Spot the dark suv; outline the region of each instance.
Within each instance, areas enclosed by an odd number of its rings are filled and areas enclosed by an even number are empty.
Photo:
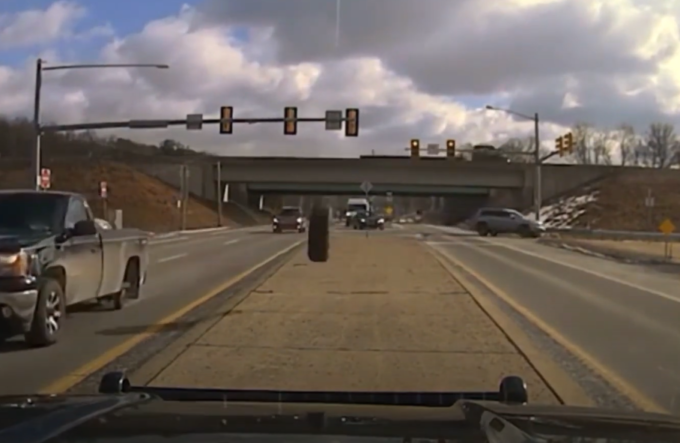
[[[286,230],[294,230],[301,233],[306,231],[306,222],[301,209],[297,207],[283,207],[279,214],[274,217],[272,223],[272,231],[275,233],[280,233]]]

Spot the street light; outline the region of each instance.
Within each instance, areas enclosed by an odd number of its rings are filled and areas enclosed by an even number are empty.
[[[165,64],[149,64],[145,63],[133,64],[77,64],[63,65],[45,66],[45,60],[38,58],[36,62],[36,78],[34,96],[34,109],[33,122],[35,134],[34,156],[33,160],[35,189],[40,190],[41,150],[41,140],[42,130],[40,121],[42,78],[43,71],[67,70],[72,69],[95,69],[118,68],[140,68],[169,69],[169,65]]]
[[[534,209],[536,221],[540,223],[540,213],[542,202],[541,164],[542,160],[540,154],[540,144],[539,131],[540,125],[538,112],[532,116],[508,109],[498,108],[488,105],[487,104],[486,109],[493,111],[501,112],[534,122],[534,140],[535,138],[534,149],[535,177],[534,194]]]

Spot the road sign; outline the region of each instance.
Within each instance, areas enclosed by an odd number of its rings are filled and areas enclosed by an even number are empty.
[[[393,201],[393,193],[391,192],[387,192],[386,195],[386,201],[390,203]]]
[[[427,153],[430,155],[437,155],[439,152],[439,144],[433,143],[427,145]]]
[[[645,199],[645,205],[647,208],[651,208],[655,206],[655,200],[652,194],[652,193],[651,189],[648,189],[647,195]]]
[[[186,129],[189,130],[200,130],[202,129],[203,121],[203,115],[201,114],[188,114],[186,117]]]
[[[105,181],[101,181],[100,183],[99,190],[99,194],[101,198],[105,199],[108,197],[108,193],[107,182]]]
[[[363,181],[360,187],[362,191],[366,194],[367,194],[371,191],[373,187],[372,183],[368,181]]]
[[[385,212],[387,216],[392,216],[393,212],[393,208],[390,206],[388,206],[385,208]]]
[[[343,110],[327,110],[325,118],[326,119],[325,124],[325,129],[329,131],[337,131],[342,130],[343,118]]]
[[[666,218],[659,226],[659,231],[666,235],[668,235],[674,232],[676,228],[675,227],[675,226],[670,219]]]
[[[43,190],[50,189],[51,185],[51,170],[48,168],[42,168],[40,171],[40,188],[45,189]]]

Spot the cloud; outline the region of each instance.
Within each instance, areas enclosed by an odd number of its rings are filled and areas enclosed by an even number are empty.
[[[45,10],[31,9],[12,14],[0,14],[0,50],[43,44],[51,42],[70,33],[76,22],[84,17],[86,13],[85,9],[75,3],[63,1],[59,1],[52,4]]]
[[[188,132],[181,128],[164,131],[140,131],[131,133],[135,139],[157,142],[163,138],[175,138],[201,149],[228,155],[353,155],[375,153],[403,153],[411,137],[442,144],[447,137],[463,142],[498,142],[505,138],[532,135],[531,122],[520,122],[505,114],[482,111],[484,102],[530,114],[541,113],[543,139],[549,140],[575,122],[584,121],[612,127],[624,121],[643,127],[656,120],[680,123],[680,40],[679,21],[680,0],[508,0],[501,2],[474,0],[367,0],[340,3],[340,37],[336,45],[336,0],[247,0],[209,0],[196,7],[185,6],[176,15],[149,22],[139,33],[113,38],[101,51],[100,63],[168,63],[170,70],[143,69],[51,72],[45,76],[43,118],[61,123],[142,118],[181,118],[190,112],[216,116],[221,105],[235,106],[235,116],[281,117],[284,106],[299,106],[300,116],[322,116],[325,109],[361,108],[361,136],[354,140],[323,130],[323,125],[301,125],[297,137],[284,137],[282,124],[237,125],[232,136],[220,136],[216,127],[207,126],[200,132]],[[30,63],[25,67],[0,67],[0,108],[10,113],[27,115],[32,102]]]

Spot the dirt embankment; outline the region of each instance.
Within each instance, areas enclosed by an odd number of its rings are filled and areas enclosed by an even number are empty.
[[[52,173],[52,189],[77,192],[86,196],[97,216],[103,218],[103,203],[98,194],[100,181],[106,181],[108,185],[108,209],[123,209],[123,222],[126,227],[134,227],[149,231],[158,232],[170,231],[179,229],[181,221],[180,212],[177,206],[178,192],[170,186],[127,165],[119,163],[92,160],[77,163],[67,162],[46,161],[45,167],[50,168]],[[215,206],[210,207],[207,203],[190,197],[187,208],[186,225],[188,229],[194,229],[216,227],[218,218]],[[0,188],[26,188],[27,184],[31,183],[30,170],[17,168],[11,165],[0,165]],[[224,224],[228,226],[241,224],[229,218],[229,213],[235,210],[227,206],[225,210]]]

